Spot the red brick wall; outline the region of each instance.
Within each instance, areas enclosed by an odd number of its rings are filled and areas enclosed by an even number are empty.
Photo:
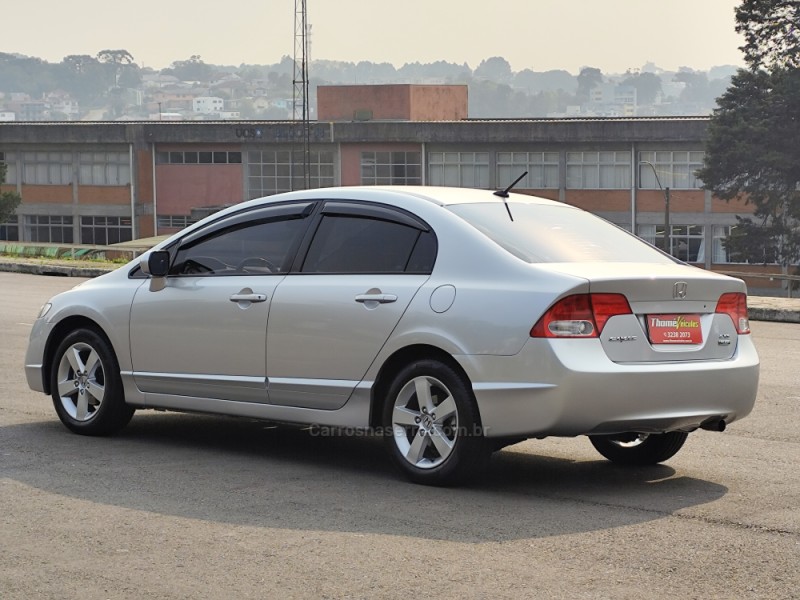
[[[318,121],[350,121],[355,120],[356,113],[362,113],[362,118],[370,118],[374,120],[459,120],[467,117],[467,87],[462,85],[453,86],[401,85],[320,86],[317,90]]]
[[[621,212],[630,211],[631,207],[631,198],[629,190],[575,190],[571,189],[566,191],[565,201],[570,204],[585,210],[594,212],[601,211],[606,211]],[[558,199],[557,195],[554,199]]]
[[[417,121],[462,120],[467,118],[468,100],[468,86],[456,85],[449,86],[411,86],[411,121]]]
[[[233,204],[243,201],[242,164],[225,164],[181,165],[161,164],[156,166],[157,213],[161,214],[174,215],[188,215],[192,208]]]
[[[705,192],[702,190],[670,190],[670,212],[694,212],[702,214],[704,212],[705,200]],[[664,212],[665,208],[665,196],[663,191],[659,190],[637,190],[637,211],[644,212]]]
[[[78,186],[79,203],[82,205],[129,205],[131,201],[130,194],[130,186]]]
[[[72,184],[58,185],[27,185],[23,184],[21,192],[23,202],[28,204],[39,203],[68,204],[72,204]]]

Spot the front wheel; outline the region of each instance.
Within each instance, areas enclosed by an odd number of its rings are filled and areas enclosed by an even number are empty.
[[[643,434],[633,433],[613,435],[601,435],[589,436],[591,442],[595,448],[602,456],[615,463],[627,465],[650,465],[660,463],[674,456],[684,444],[688,436],[686,432],[669,432],[660,434]]]
[[[131,419],[135,409],[124,402],[124,394],[117,361],[110,344],[93,329],[78,329],[67,335],[56,350],[51,373],[51,391],[55,409],[62,423],[73,432],[88,435],[109,435],[123,428]]]
[[[449,485],[462,482],[475,475],[483,468],[489,453],[483,435],[477,404],[467,379],[448,365],[435,360],[426,359],[414,362],[399,372],[390,385],[383,413],[385,437],[389,450],[396,462],[410,479],[418,483],[433,485]]]

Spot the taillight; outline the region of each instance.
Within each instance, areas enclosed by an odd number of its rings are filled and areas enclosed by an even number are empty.
[[[723,314],[727,314],[732,320],[738,334],[749,334],[750,330],[747,306],[746,293],[737,292],[739,293],[724,293],[719,299],[714,313]]]
[[[567,296],[554,304],[539,320],[530,331],[531,337],[561,338],[565,337],[578,338],[595,338],[599,336],[609,318],[616,315],[633,313],[624,294],[599,294],[584,294]]]

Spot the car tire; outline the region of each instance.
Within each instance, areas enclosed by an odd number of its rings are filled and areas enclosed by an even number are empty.
[[[638,434],[634,433],[618,435],[589,436],[591,442],[597,451],[603,456],[614,463],[626,465],[653,465],[667,460],[675,455],[683,446],[688,436],[686,432],[670,432],[659,434]]]
[[[62,423],[73,432],[85,435],[99,436],[112,434],[123,428],[133,416],[134,408],[126,404],[117,360],[109,342],[93,329],[83,328],[70,332],[57,347],[51,369],[51,393],[55,409]]]
[[[408,478],[417,483],[432,485],[452,485],[464,482],[478,475],[486,464],[490,452],[483,435],[477,403],[468,380],[451,367],[437,360],[425,359],[411,363],[400,371],[389,386],[383,412],[384,437],[391,455]]]

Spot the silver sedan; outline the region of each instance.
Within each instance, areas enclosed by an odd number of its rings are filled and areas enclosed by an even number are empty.
[[[751,411],[757,392],[759,361],[749,330],[744,282],[683,264],[614,225],[571,206],[531,196],[460,188],[408,187],[358,187],[293,192],[245,202],[215,214],[169,238],[136,261],[57,296],[46,303],[32,329],[24,368],[31,388],[51,395],[58,417],[72,432],[106,436],[124,427],[138,408],[195,411],[311,425],[318,433],[365,432],[384,437],[391,456],[412,481],[434,484],[457,483],[479,472],[493,450],[531,437],[586,435],[602,456],[621,464],[651,464],[670,459],[697,428],[719,431]]]

